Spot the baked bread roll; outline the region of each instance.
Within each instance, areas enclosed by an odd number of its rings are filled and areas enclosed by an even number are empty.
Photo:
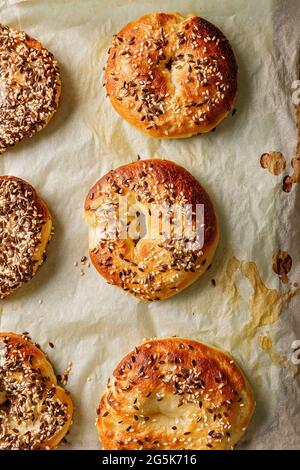
[[[52,449],[56,447],[66,434],[72,422],[73,406],[70,396],[64,389],[57,385],[57,381],[51,365],[44,354],[36,345],[32,344],[26,336],[13,333],[0,333],[0,450],[31,450]]]
[[[244,433],[251,419],[255,407],[255,403],[251,387],[241,370],[229,355],[217,349],[193,340],[174,338],[148,340],[128,354],[115,369],[112,380],[108,382],[108,387],[101,400],[98,410],[97,426],[100,440],[105,450],[150,450],[218,450],[233,449]]]
[[[16,30],[0,24],[0,154],[14,145],[25,137],[31,137],[47,125],[57,109],[61,92],[61,83],[58,65],[52,54],[39,42],[29,36],[25,32]]]
[[[146,15],[126,25],[113,39],[105,69],[105,84],[107,93],[113,106],[120,116],[149,136],[160,138],[183,138],[211,131],[228,115],[233,107],[237,91],[237,63],[230,44],[221,31],[203,18],[194,16],[185,18],[177,13],[156,13]]]
[[[0,299],[3,299],[32,278],[44,260],[46,247],[51,237],[52,225],[52,219],[49,210],[44,202],[39,196],[33,187],[22,179],[11,176],[0,176],[0,291]]]
[[[165,299],[179,292],[195,281],[209,267],[219,241],[219,228],[213,205],[207,193],[193,176],[181,166],[166,160],[150,159],[127,164],[111,171],[100,179],[90,190],[85,201],[85,218],[89,226],[89,252],[92,263],[103,277],[110,283],[118,286],[142,300],[149,301]],[[198,216],[198,210],[203,206],[203,222]],[[200,243],[201,234],[203,238]]]

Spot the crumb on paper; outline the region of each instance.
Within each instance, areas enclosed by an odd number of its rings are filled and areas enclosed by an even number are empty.
[[[272,262],[272,266],[274,273],[278,275],[279,278],[283,284],[287,284],[288,282],[288,274],[291,270],[292,266],[292,259],[290,255],[285,251],[283,251],[279,250],[273,257]]]
[[[278,176],[285,170],[286,166],[286,160],[284,156],[281,152],[279,152],[271,151],[273,152],[265,153],[261,156],[260,161],[261,166],[263,169],[267,169],[270,173],[276,176]]]
[[[82,278],[86,273],[84,269],[85,268],[90,268],[90,261],[89,263],[88,258],[86,255],[82,255],[80,258],[80,262],[79,263],[76,259],[73,263],[74,268],[75,267],[79,267],[79,274]]]
[[[69,361],[67,366],[65,370],[62,375],[63,376],[58,376],[60,381],[62,385],[67,385],[68,379],[69,379],[69,375],[72,369],[73,365],[74,364],[70,361]]]

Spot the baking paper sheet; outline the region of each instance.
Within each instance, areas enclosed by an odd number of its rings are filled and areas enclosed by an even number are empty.
[[[294,261],[290,277],[292,283],[300,280],[299,236],[300,232],[299,193],[297,185],[289,195],[282,191],[282,176],[273,176],[259,165],[260,154],[273,150],[281,151],[287,158],[287,175],[297,142],[294,108],[292,102],[292,84],[298,77],[298,67],[300,6],[298,0],[166,0],[162,1],[124,0],[80,0],[16,1],[0,0],[0,22],[24,30],[41,41],[54,53],[60,64],[63,84],[62,102],[55,117],[47,129],[5,153],[0,160],[0,173],[20,176],[32,183],[49,205],[54,217],[55,233],[48,250],[48,258],[33,280],[11,297],[0,304],[0,331],[28,331],[49,355],[58,373],[62,373],[70,360],[74,364],[67,384],[77,408],[66,448],[100,449],[95,426],[95,411],[107,379],[122,356],[146,337],[180,335],[210,343],[231,352],[247,374],[255,390],[257,409],[251,425],[239,448],[262,449],[300,448],[300,383],[296,365],[292,363],[292,342],[300,338],[300,297],[292,294],[289,302],[283,293],[295,289],[292,285],[283,286],[272,269],[272,256],[280,249],[288,251]],[[221,242],[210,271],[186,291],[168,300],[148,305],[126,295],[116,287],[108,286],[91,266],[82,278],[73,263],[87,253],[88,231],[82,219],[84,197],[92,184],[108,170],[136,159],[138,153],[143,158],[158,156],[173,160],[184,166],[205,186],[214,201],[221,223]],[[116,115],[107,99],[102,85],[102,69],[112,37],[127,22],[145,13],[159,10],[195,13],[215,23],[229,39],[236,53],[240,71],[237,113],[223,122],[214,133],[180,141],[160,141],[145,137]],[[49,348],[48,341],[54,342],[55,349]]]

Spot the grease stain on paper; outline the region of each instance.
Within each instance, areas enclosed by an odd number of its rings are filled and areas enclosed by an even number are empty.
[[[236,275],[238,270],[240,266],[240,262],[237,258],[233,257],[228,261],[226,268],[224,277],[218,281],[218,284],[221,288],[224,293],[228,295],[230,305],[231,309],[237,303],[241,300],[241,295],[238,289],[236,282]]]
[[[289,280],[288,275],[291,270],[292,266],[292,260],[291,256],[287,252],[280,250],[273,256],[272,261],[272,268],[276,275],[277,274],[279,278],[283,284],[287,284]]]
[[[253,337],[259,327],[272,325],[278,321],[284,305],[287,305],[292,298],[300,294],[300,289],[288,291],[282,293],[275,289],[271,289],[265,286],[255,263],[251,262],[241,261],[240,268],[242,275],[247,279],[253,288],[253,292],[248,303],[249,309],[251,316],[251,320],[244,328],[244,333],[248,336]]]
[[[248,301],[248,308],[250,315],[250,319],[238,334],[244,338],[253,338],[256,334],[258,329],[261,327],[274,325],[278,321],[284,306],[287,305],[292,298],[300,294],[300,288],[283,292],[279,292],[278,290],[269,288],[265,285],[259,272],[256,263],[251,261],[240,261],[234,256],[228,260],[224,276],[218,283],[226,294],[230,297],[230,301],[232,306],[242,298],[236,282],[237,275],[240,273],[244,279],[248,281],[253,290]],[[268,352],[272,360],[277,364],[283,363],[284,359],[279,359],[278,355],[272,351],[272,344],[271,340],[264,337],[261,344],[263,350]]]
[[[276,176],[280,175],[284,170],[286,167],[286,160],[284,156],[281,152],[276,152],[272,151],[274,152],[265,153],[261,156],[260,161],[262,168],[266,169],[272,174]]]
[[[291,192],[293,184],[299,183],[300,181],[300,153],[299,155],[297,154],[293,159],[292,157],[291,165],[293,169],[293,174],[291,175],[286,176],[283,181],[283,191],[287,193]]]
[[[269,336],[265,335],[261,335],[259,339],[260,345],[263,351],[265,351],[269,355],[271,360],[274,365],[277,365],[281,367],[289,367],[289,361],[287,356],[283,356],[279,354],[275,351],[273,349],[273,344],[272,340]]]
[[[287,175],[283,178],[282,188],[285,193],[290,193],[292,190],[294,184],[300,183],[300,103],[294,105],[296,121],[297,133],[297,143],[295,151],[294,156],[291,160],[291,166],[294,173]],[[281,152],[273,151],[268,153],[264,153],[260,158],[260,163],[263,169],[267,169],[272,174],[277,176],[281,174],[286,167],[286,158]]]

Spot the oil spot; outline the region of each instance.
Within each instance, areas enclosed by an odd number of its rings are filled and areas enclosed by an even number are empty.
[[[239,261],[236,257],[232,257],[228,262],[224,278],[220,283],[226,293],[230,295],[231,303],[241,298],[241,295],[236,284],[236,277],[239,272],[247,280],[252,288],[252,293],[248,300],[248,310],[250,315],[250,319],[239,333],[239,336],[245,338],[252,338],[256,335],[257,331],[260,327],[273,325],[277,322],[285,305],[287,305],[292,298],[300,294],[300,288],[282,293],[275,289],[268,288],[264,283],[260,275],[255,262]]]
[[[293,182],[299,183],[300,181],[300,154],[292,159],[292,167],[294,171],[292,178],[293,178]]]
[[[291,176],[286,176],[283,180],[283,186],[282,188],[284,192],[289,193],[291,192],[293,183],[292,178]]]
[[[271,350],[273,345],[272,342],[271,338],[265,335],[266,336],[260,336],[260,339],[259,337],[261,347],[264,351],[268,351]]]
[[[293,184],[299,183],[300,181],[300,155],[297,156],[293,158],[291,163],[293,170],[293,174],[290,176],[286,176],[283,181],[283,191],[289,193],[287,192],[291,192]]]
[[[292,158],[291,165],[293,169],[293,174],[287,176],[283,179],[283,183],[282,190],[287,193],[291,192],[293,185],[300,182],[300,104],[295,105],[295,109],[297,129],[297,144],[294,158]]]
[[[294,173],[284,176],[282,184],[282,189],[285,193],[289,193],[292,191],[293,185],[300,182],[300,103],[294,105],[295,112],[297,132],[297,143],[295,151],[294,156],[291,161],[291,165]],[[280,175],[286,167],[286,160],[282,153],[274,151],[269,153],[265,153],[261,156],[260,161],[262,168],[267,169],[274,175]]]
[[[270,289],[265,286],[258,271],[257,265],[253,262],[244,262],[241,262],[240,268],[243,275],[249,282],[253,290],[253,292],[248,301],[248,306],[251,317],[250,322],[243,328],[243,335],[250,337],[253,337],[259,327],[274,324],[279,318],[282,308],[283,301],[280,293],[275,289]]]
[[[284,251],[279,251],[278,253],[273,256],[273,262],[272,266],[273,270],[279,277],[282,283],[287,284],[288,282],[288,278],[287,274],[291,271],[292,265],[292,259],[290,255],[286,252]]]
[[[218,285],[227,296],[230,300],[231,308],[242,298],[238,290],[236,283],[236,276],[238,269],[239,271],[240,264],[239,260],[234,256],[230,258],[227,264],[225,272],[223,277],[218,281]]]
[[[259,339],[260,345],[263,351],[265,351],[269,356],[273,364],[282,367],[289,367],[289,362],[287,357],[286,356],[282,356],[275,351],[274,351],[273,347],[273,343],[270,337],[266,335],[262,335]]]
[[[281,152],[272,152],[268,153],[265,153],[261,156],[260,161],[262,168],[266,169],[272,174],[276,176],[280,175],[284,170],[286,167],[286,160],[284,156]]]

